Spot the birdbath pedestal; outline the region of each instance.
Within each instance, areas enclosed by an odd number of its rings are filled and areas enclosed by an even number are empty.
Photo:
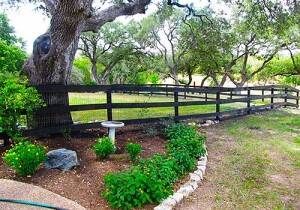
[[[124,125],[124,123],[123,122],[113,121],[103,121],[105,122],[101,122],[101,124],[104,128],[105,127],[109,128],[109,137],[110,139],[114,146],[115,144],[115,129],[118,128],[123,127]]]

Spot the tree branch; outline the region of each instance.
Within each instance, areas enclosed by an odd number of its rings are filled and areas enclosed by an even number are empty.
[[[126,3],[124,3],[113,5],[106,9],[98,12],[99,13],[92,14],[92,17],[87,20],[82,30],[83,32],[92,31],[97,32],[105,23],[114,21],[117,17],[125,15],[134,15],[140,13],[144,14],[146,10],[146,5],[150,4],[151,0],[135,0],[137,1]]]
[[[212,21],[206,16],[208,15],[205,15],[201,14],[203,15],[196,14],[195,10],[187,4],[181,4],[177,2],[173,2],[172,0],[168,0],[167,3],[167,5],[171,6],[175,6],[180,8],[184,8],[187,9],[188,13],[188,15],[187,13],[185,20],[188,16],[193,15],[195,17],[201,18],[200,19],[203,24],[204,22],[204,18],[207,19],[212,25]]]

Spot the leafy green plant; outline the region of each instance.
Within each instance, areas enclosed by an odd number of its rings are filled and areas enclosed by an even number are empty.
[[[145,203],[160,202],[160,201],[173,193],[173,185],[180,176],[189,172],[194,169],[197,156],[198,157],[205,154],[205,150],[202,146],[206,139],[206,138],[197,134],[195,127],[191,127],[184,124],[177,124],[173,125],[169,125],[165,130],[165,133],[170,139],[167,145],[167,154],[161,155],[155,154],[150,158],[139,160],[139,164],[128,169],[123,170],[123,172],[111,173],[107,174],[104,179],[106,187],[106,191],[101,194],[109,201],[112,208],[117,208],[130,209],[137,206],[140,207]],[[127,147],[134,147],[133,144],[128,144]],[[131,150],[138,150],[136,147]]]
[[[176,162],[175,158],[163,155],[154,154],[152,158],[148,158],[144,160],[141,160],[139,164],[139,168],[144,171],[147,175],[151,175],[156,177],[157,179],[164,180],[164,183],[168,184],[172,184],[173,183],[179,178],[179,174],[176,172],[179,171],[179,167]],[[154,173],[156,174],[154,176],[153,172]]]
[[[93,149],[96,155],[97,156],[104,159],[108,157],[109,155],[114,153],[116,149],[115,148],[115,147],[109,138],[110,137],[103,137],[102,139],[101,137],[93,147],[92,149]]]
[[[126,172],[109,173],[105,175],[104,180],[106,186],[106,190],[101,194],[110,202],[110,206],[113,208],[131,209],[135,206],[141,207],[144,204],[148,202],[152,203],[153,202],[150,197],[150,194],[148,188],[148,179],[147,175],[143,173],[136,167],[132,167],[130,171]]]
[[[26,87],[26,82],[22,81],[14,75],[6,74],[0,74],[0,126],[3,132],[5,132],[14,139],[18,139],[18,136],[20,136],[20,133],[17,127],[17,123],[20,119],[24,111],[26,111],[29,121],[33,122],[33,112],[44,104],[40,96],[35,89],[30,87]]]
[[[62,128],[61,133],[65,140],[70,140],[71,136],[71,130],[66,128],[67,129],[63,129]]]
[[[129,154],[130,156],[130,160],[132,161],[136,161],[142,150],[142,148],[140,144],[134,143],[128,143],[126,146],[126,150]]]
[[[177,176],[170,166],[175,165],[174,160],[173,162],[169,159],[165,159],[161,156],[157,155],[153,158],[149,158],[142,164],[138,166],[133,166],[128,170],[122,172],[112,173],[107,174],[104,178],[106,189],[102,194],[109,201],[112,208],[130,209],[136,206],[140,207],[144,204],[148,203],[159,202],[164,198],[168,196],[173,193],[173,187],[172,183],[176,180]]]
[[[15,171],[23,176],[32,175],[36,170],[38,166],[46,160],[46,156],[45,154],[46,148],[42,146],[38,146],[28,141],[22,141],[17,144],[5,153],[4,152],[3,158],[8,166],[13,168]]]

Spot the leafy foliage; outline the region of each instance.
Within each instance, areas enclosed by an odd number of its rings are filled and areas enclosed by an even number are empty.
[[[89,60],[85,58],[79,58],[81,59],[76,59],[73,64],[77,69],[76,72],[73,73],[73,78],[77,76],[75,75],[78,70],[81,70],[81,74],[82,73],[81,77],[77,79],[82,84],[87,85],[91,84],[95,84],[95,82],[93,82],[91,78],[91,74],[89,69],[91,68],[91,64]]]
[[[26,83],[21,81],[17,78],[12,75],[8,75],[0,74],[0,128],[5,132],[12,138],[17,139],[20,133],[17,127],[17,123],[21,116],[24,111],[26,111],[28,116],[30,120],[32,120],[33,112],[38,108],[42,106],[43,104],[42,100],[40,96],[34,88],[25,86]]]
[[[126,145],[126,150],[129,154],[130,156],[130,160],[132,161],[136,161],[142,150],[142,148],[140,144],[134,143],[130,143]]]
[[[8,45],[15,45],[17,44],[22,46],[24,45],[24,41],[16,36],[14,34],[14,29],[13,27],[9,25],[9,21],[6,15],[0,13],[0,40],[4,41]]]
[[[22,66],[22,65],[26,58],[26,53],[18,47],[17,46],[9,45],[4,41],[2,40],[0,40],[0,73],[5,73],[9,72],[10,73],[20,73]]]
[[[101,137],[93,147],[92,149],[93,149],[96,155],[103,159],[108,158],[109,155],[114,153],[116,149],[115,148],[115,147],[111,141],[109,137],[103,137],[102,139]]]
[[[172,125],[165,129],[166,136],[171,137],[168,144],[168,155],[161,155],[155,154],[150,158],[144,160],[140,160],[139,164],[123,171],[124,172],[110,173],[106,174],[104,178],[106,189],[102,194],[110,203],[112,208],[117,208],[130,209],[134,207],[140,207],[144,204],[148,203],[159,202],[173,193],[173,184],[181,175],[190,171],[195,167],[195,158],[204,155],[205,150],[201,147],[206,138],[197,135],[195,128],[191,128],[183,124],[179,124],[175,125]],[[180,139],[183,139],[182,143],[178,143]]]
[[[13,147],[5,153],[4,152],[3,158],[8,166],[12,167],[15,171],[23,176],[32,175],[36,170],[38,166],[46,160],[46,156],[45,154],[46,148],[42,146],[38,146],[28,141],[22,141]]]

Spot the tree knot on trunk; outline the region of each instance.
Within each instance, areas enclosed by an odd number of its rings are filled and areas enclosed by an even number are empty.
[[[38,62],[42,61],[48,58],[53,52],[54,46],[53,48],[51,38],[49,33],[45,33],[37,38],[34,42],[33,49],[33,56],[34,64],[38,66]]]

